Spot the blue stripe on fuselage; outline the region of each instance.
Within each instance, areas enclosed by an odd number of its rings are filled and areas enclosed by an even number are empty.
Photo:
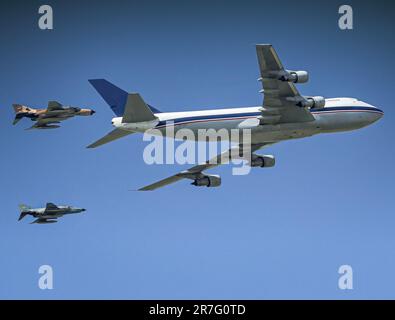
[[[160,121],[157,126],[158,127],[164,126],[165,124],[169,122],[173,122],[174,124],[178,124],[186,122],[201,121],[206,121],[223,119],[227,119],[232,120],[232,118],[253,117],[259,116],[262,112],[251,112],[247,113],[235,113],[229,114],[211,115],[193,116],[166,120],[164,121]]]
[[[377,108],[373,107],[362,107],[364,106],[352,107],[346,106],[344,107],[328,107],[319,109],[315,109],[310,112],[314,113],[316,112],[335,111],[372,111],[381,113],[385,113],[383,111]]]

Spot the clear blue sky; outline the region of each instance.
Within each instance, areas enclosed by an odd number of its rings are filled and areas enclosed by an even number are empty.
[[[37,26],[39,1],[2,1],[0,5],[0,146],[1,150],[0,281],[0,298],[30,298],[47,299],[70,298],[167,298],[259,299],[270,298],[395,298],[394,130],[395,114],[393,103],[394,53],[394,6],[379,0],[369,5],[362,1],[348,1],[354,8],[354,31],[340,31],[337,25],[339,1],[312,2],[300,1],[199,1],[90,2],[48,1],[54,9],[54,31],[40,31]],[[179,171],[182,167],[175,165],[147,166],[141,158],[145,144],[141,135],[134,135],[96,150],[88,150],[84,147],[111,130],[112,112],[86,80],[93,78],[107,78],[126,90],[140,92],[147,102],[164,111],[196,110],[207,107],[252,106],[261,104],[255,43],[273,43],[286,67],[310,71],[311,81],[298,87],[302,93],[330,97],[356,97],[383,109],[385,113],[382,121],[356,132],[318,136],[276,144],[265,151],[277,157],[276,168],[255,171],[247,176],[232,176],[230,166],[211,171],[223,175],[223,187],[216,189],[194,188],[185,181],[149,194],[128,191]],[[13,102],[42,106],[52,99],[75,105],[92,107],[98,111],[92,118],[79,118],[63,123],[61,129],[48,131],[24,131],[31,124],[26,119],[13,128]],[[65,218],[53,225],[30,225],[28,219],[17,223],[19,202],[41,207],[47,201],[86,207],[87,213]],[[37,288],[38,269],[43,263],[54,267],[54,291],[43,291]],[[354,290],[345,292],[338,289],[338,267],[349,263],[354,269]]]

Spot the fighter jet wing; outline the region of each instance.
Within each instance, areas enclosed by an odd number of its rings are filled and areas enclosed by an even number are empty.
[[[48,104],[47,111],[64,110],[64,109],[61,103],[60,103],[56,101],[49,101]]]
[[[249,154],[250,155],[254,152],[272,143],[264,143],[260,144],[254,144],[249,147],[243,146],[235,146],[211,159],[202,164],[197,165],[191,168],[159,181],[152,184],[139,189],[138,191],[152,191],[159,188],[173,183],[185,178],[195,180],[193,179],[199,178],[205,175],[203,171],[213,168],[222,164],[228,163],[232,159],[248,159],[245,155]]]
[[[260,69],[260,81],[262,82],[264,97],[262,112],[264,122],[266,118],[269,123],[289,123],[313,121],[314,118],[310,111],[304,108],[297,106],[297,103],[305,100],[300,94],[292,82],[284,81],[279,79],[282,72],[286,72],[277,54],[272,45],[266,44],[256,45],[257,56]]]
[[[46,211],[59,210],[58,206],[54,205],[56,204],[51,203],[47,203],[46,206]]]

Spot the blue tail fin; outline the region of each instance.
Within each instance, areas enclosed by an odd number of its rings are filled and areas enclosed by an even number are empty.
[[[89,81],[106,102],[110,106],[113,111],[118,117],[122,117],[124,115],[125,107],[128,95],[128,93],[114,85],[108,81],[104,79],[93,79]],[[156,109],[149,105],[150,110],[151,109],[153,113],[160,113],[160,111]]]

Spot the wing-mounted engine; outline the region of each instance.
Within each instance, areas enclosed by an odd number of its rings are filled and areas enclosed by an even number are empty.
[[[196,178],[191,184],[195,186],[218,187],[221,185],[221,177],[218,175],[203,175],[201,176]]]
[[[298,83],[307,83],[309,79],[309,75],[307,71],[301,71],[283,70],[285,71],[280,71],[277,75],[277,79],[281,81],[287,82]]]
[[[321,96],[303,96],[304,99],[298,102],[297,105],[298,106],[304,108],[313,109],[317,109],[324,108],[325,106],[325,98]]]
[[[275,157],[271,155],[266,155],[260,156],[253,154],[250,162],[250,166],[253,167],[258,167],[262,168],[267,167],[273,167],[275,164]]]
[[[300,83],[307,83],[309,80],[309,73],[306,71],[281,70],[280,70],[275,71],[268,72],[268,74],[264,77],[259,78],[258,80],[262,82],[266,79],[278,80],[283,82]]]

